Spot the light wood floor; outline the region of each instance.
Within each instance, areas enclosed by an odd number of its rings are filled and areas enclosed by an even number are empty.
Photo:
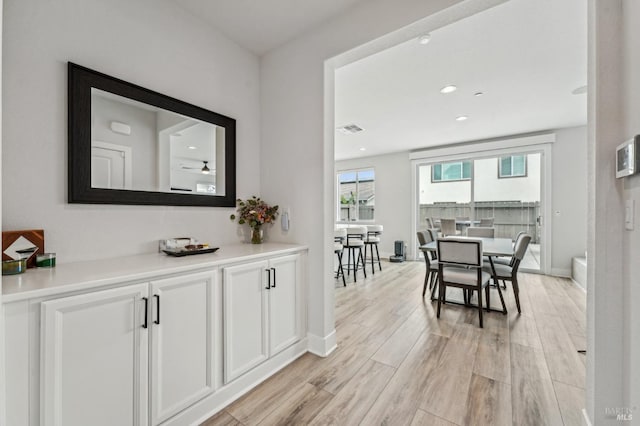
[[[423,262],[408,262],[397,264],[382,262],[383,271],[355,283],[347,281],[348,287],[336,284],[336,325],[339,347],[327,358],[306,354],[207,421],[203,425],[280,425],[284,424],[353,425],[581,425],[581,410],[584,406],[585,358],[576,350],[585,349],[586,295],[569,280],[520,273],[522,314],[518,316],[510,283],[505,295],[509,314],[491,312],[484,316],[484,329],[479,329],[477,310],[444,304],[440,320],[435,317],[435,304],[421,297],[424,268]]]

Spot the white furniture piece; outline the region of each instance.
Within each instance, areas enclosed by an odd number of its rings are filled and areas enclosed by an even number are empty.
[[[474,226],[466,228],[466,233],[468,237],[494,238],[495,234],[495,228],[491,227],[472,227]]]
[[[439,286],[439,294],[437,308],[437,318],[440,318],[441,305],[445,300],[447,286],[462,288],[465,293],[465,301],[468,301],[472,292],[477,290],[478,298],[479,327],[483,329],[483,314],[482,291],[485,290],[486,306],[490,306],[490,293],[488,285],[491,277],[490,273],[483,271],[482,240],[474,239],[445,238],[436,240],[439,266],[438,272]]]
[[[3,277],[3,293],[7,403],[6,424],[11,425],[155,425],[171,426],[198,424],[307,351],[305,266],[307,249],[301,246],[269,243],[260,245],[243,244],[225,247],[213,254],[173,258],[160,253],[97,261],[63,264],[51,269],[31,269],[20,275]]]
[[[300,310],[298,283],[300,279],[299,255],[291,255],[275,259],[253,262],[225,268],[223,283],[224,305],[223,323],[224,327],[224,355],[225,369],[224,384],[228,383],[244,373],[268,359],[301,338],[302,328]]]
[[[512,284],[518,313],[521,313],[521,307],[519,297],[519,285],[517,277],[519,265],[525,254],[532,237],[528,234],[521,234],[517,238],[511,260],[508,265],[491,262],[490,268],[485,267],[485,270],[490,273],[494,280],[495,284],[499,289],[499,280],[506,281],[510,281]]]

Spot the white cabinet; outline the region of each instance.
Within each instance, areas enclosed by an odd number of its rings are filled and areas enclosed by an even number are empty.
[[[42,399],[42,424],[59,426],[112,425],[157,425],[214,391],[213,343],[214,339],[213,305],[215,276],[213,272],[186,275],[47,301],[42,303],[42,339],[43,369],[41,373]]]
[[[213,273],[199,273],[151,282],[151,300],[152,313],[150,321],[151,394],[151,421],[154,426],[214,391],[213,343],[214,339],[213,304]]]
[[[145,328],[145,305],[148,301],[148,285],[141,284],[42,302],[42,353],[41,390],[42,394],[41,425],[71,426],[147,425],[148,359],[148,334]]]
[[[300,255],[285,256],[228,267],[223,269],[223,284],[224,364],[224,382],[228,383],[302,338],[302,315]]]
[[[6,409],[4,423],[11,426],[86,426],[179,426],[198,423],[250,389],[252,385],[265,379],[307,351],[306,326],[306,291],[305,282],[307,251],[305,247],[289,244],[267,243],[258,246],[249,244],[230,245],[210,256],[168,257],[156,253],[57,265],[55,269],[36,268],[18,276],[5,276],[2,280],[4,355]]]

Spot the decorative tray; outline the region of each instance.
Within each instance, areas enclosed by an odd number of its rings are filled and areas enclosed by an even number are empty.
[[[220,247],[205,247],[207,248],[195,249],[186,249],[182,248],[174,249],[167,249],[161,250],[168,255],[178,257],[207,253],[212,253],[218,250]]]

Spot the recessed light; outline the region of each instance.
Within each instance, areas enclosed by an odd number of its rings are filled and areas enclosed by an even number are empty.
[[[429,43],[431,38],[430,34],[425,34],[421,36],[418,39],[419,44],[424,45],[428,44]]]
[[[474,96],[478,97],[484,95],[484,92],[479,91],[479,92],[474,93]]]
[[[587,93],[588,87],[589,86],[585,85],[577,88],[572,91],[572,94],[576,95],[580,94],[584,94]]]
[[[456,121],[464,121],[468,119],[468,116],[462,115],[457,117],[456,116]]]
[[[197,149],[197,147],[193,146],[188,146],[188,149],[193,150]]]
[[[453,85],[447,85],[440,90],[441,93],[446,94],[451,93],[457,90],[457,86]]]
[[[359,148],[360,151],[364,151],[367,149],[364,147]]]

